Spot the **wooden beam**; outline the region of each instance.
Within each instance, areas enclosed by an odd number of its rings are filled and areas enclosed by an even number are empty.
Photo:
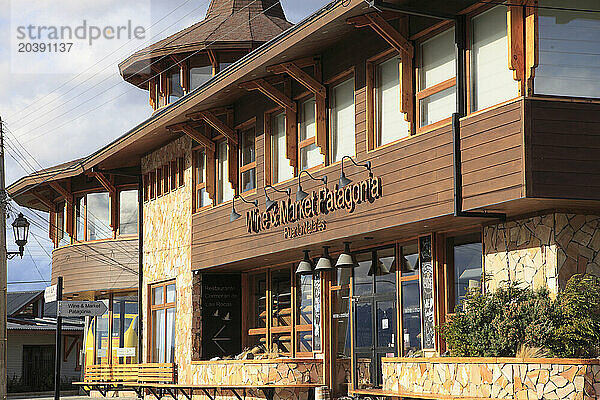
[[[353,17],[351,17],[346,20],[347,24],[352,25],[357,28],[367,27],[371,25],[371,20],[367,16],[363,14],[364,15],[360,15]],[[392,20],[400,18],[406,15],[396,12],[384,11],[379,14],[386,20]]]
[[[157,78],[151,78],[148,83],[149,85],[149,103],[153,109],[156,109],[158,103],[157,100],[156,79]]]
[[[524,10],[520,0],[512,0],[518,3],[507,6],[507,24],[509,51],[508,58],[508,68],[513,71],[513,79],[519,82],[519,97],[524,93],[525,58],[524,27]]]
[[[214,152],[215,150],[215,143],[208,137],[194,126],[188,122],[176,124],[175,125],[167,126],[167,129],[173,132],[182,132],[208,149]]]
[[[58,193],[59,193],[62,198],[67,201],[72,198],[72,194],[69,190],[62,187],[59,183],[55,181],[50,181],[50,186]]]
[[[413,84],[414,80],[413,57],[406,52],[401,52],[401,62],[399,78],[401,95],[400,102],[400,111],[405,114],[405,119],[409,124],[409,134],[412,134],[414,117],[414,110],[415,104]],[[408,18],[404,17],[400,23],[400,34],[407,38],[409,31]]]
[[[526,2],[525,17],[525,77],[524,75],[526,96],[532,96],[534,93],[534,84],[535,70],[539,63],[539,33],[538,28],[539,24],[538,17],[538,4],[537,0],[529,0]]]
[[[43,196],[37,192],[35,191],[31,191],[31,193],[41,204],[45,206],[50,210],[54,207],[54,206],[53,202],[49,199]]]
[[[230,142],[236,145],[238,144],[237,136],[235,132],[232,128],[222,121],[209,111],[202,111],[197,113],[198,117],[206,123],[211,126],[220,133],[224,135]]]
[[[399,52],[403,52],[408,54],[412,59],[414,56],[414,47],[407,38],[402,35],[395,29],[382,17],[380,13],[375,12],[364,15],[371,21],[370,27]]]
[[[213,72],[213,76],[217,74],[219,71],[219,66],[217,57],[216,53],[212,50],[211,49],[207,49],[207,53],[213,69],[212,74]]]
[[[112,194],[116,194],[116,188],[108,178],[101,172],[95,171],[91,171],[88,175],[92,176],[97,179],[104,189],[108,192]]]
[[[238,181],[238,148],[237,144],[234,144],[228,141],[228,179],[232,186],[237,193]]]
[[[299,66],[292,62],[288,62],[281,64],[284,70],[284,71],[307,89],[317,96],[326,97],[326,90],[324,86],[318,81],[307,73],[302,70]]]
[[[256,90],[260,92],[280,106],[287,110],[291,110],[295,113],[297,107],[294,101],[279,90],[269,83],[264,79],[258,79],[253,81],[245,82],[239,85],[240,87],[249,91]]]

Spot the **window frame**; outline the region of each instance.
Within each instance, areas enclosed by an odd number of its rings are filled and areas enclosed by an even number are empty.
[[[136,234],[129,233],[131,234],[121,234],[121,219],[120,215],[121,207],[121,192],[128,191],[137,191],[138,198],[138,202],[136,204],[136,208],[139,203],[139,198],[140,194],[138,188],[132,185],[127,186],[118,187],[116,192],[117,200],[116,205],[117,203],[117,208],[116,212],[117,218],[117,226],[118,224],[117,233],[117,237],[133,237],[139,235],[139,209],[138,212],[138,220],[136,223]]]
[[[238,168],[239,190],[240,194],[248,194],[256,192],[258,188],[257,173],[257,155],[256,150],[258,137],[256,127],[256,116],[235,127],[235,129],[238,133],[239,142],[238,149]],[[242,157],[244,138],[244,134],[250,130],[254,130],[254,161],[244,165],[242,165]],[[255,186],[254,188],[243,191],[242,184],[242,177],[243,173],[251,170],[254,169],[254,178]]]
[[[170,180],[170,174],[169,163],[166,164],[162,166],[162,170],[163,182],[162,181],[163,187],[163,194],[167,194],[170,193],[171,189]]]
[[[439,93],[445,90],[456,86],[456,69],[453,77],[438,83],[422,90],[420,88],[421,77],[423,68],[422,51],[422,45],[428,41],[455,28],[454,22],[442,22],[434,26],[416,40],[415,47],[415,53],[416,68],[412,68],[415,70],[415,80],[416,84],[414,89],[415,107],[415,119],[414,126],[417,134],[424,133],[441,127],[450,124],[452,119],[452,114],[448,117],[430,124],[421,126],[421,118],[420,101],[435,94]],[[466,81],[470,80],[467,68]],[[469,29],[467,23],[467,30]]]
[[[213,206],[219,206],[225,204],[232,201],[233,199],[223,200],[220,202],[218,201],[219,197],[220,184],[219,181],[219,165],[220,161],[219,154],[219,147],[225,142],[227,157],[227,162],[226,162],[228,170],[227,171],[228,173],[223,176],[223,182],[221,185],[227,184],[231,185],[233,193],[232,198],[236,196],[236,189],[229,180],[229,169],[230,165],[229,160],[229,154],[230,152],[228,140],[223,138],[215,142],[215,155],[214,159],[215,167],[215,195],[213,201]]]
[[[211,198],[211,203],[200,207],[198,204],[198,198],[199,194],[202,189],[207,190],[207,182],[206,182],[208,178],[207,167],[208,158],[206,154],[206,150],[204,146],[200,145],[192,148],[192,188],[193,186],[192,195],[192,211],[193,213],[201,211],[210,208],[214,205],[214,201]],[[204,177],[202,182],[198,182],[197,177],[197,171],[196,167],[197,163],[197,159],[200,153],[202,153],[204,158]]]
[[[310,92],[304,92],[294,98],[297,104],[297,131],[296,133],[297,137],[296,141],[297,143],[296,148],[297,166],[295,169],[295,177],[303,170],[301,167],[301,150],[304,148],[314,144],[319,151],[319,153],[323,158],[323,163],[304,169],[310,172],[316,171],[327,166],[327,156],[323,155],[320,148],[316,145],[317,131],[317,113],[316,96]],[[315,105],[315,135],[311,137],[301,141],[300,138],[302,122],[303,108],[303,103],[314,99]]]
[[[164,316],[165,320],[164,322],[165,352],[164,356],[166,361],[167,350],[166,341],[168,329],[166,316],[169,309],[175,309],[175,325],[176,327],[177,315],[177,292],[176,279],[172,279],[165,281],[148,285],[148,313],[149,317],[148,344],[150,351],[147,352],[147,362],[153,362],[154,350],[155,350],[154,335],[152,334],[154,331],[154,325],[153,312],[159,310],[165,310]],[[175,301],[167,304],[167,286],[169,286],[174,284],[175,290]],[[162,287],[163,293],[163,303],[159,304],[154,304],[154,290]]]

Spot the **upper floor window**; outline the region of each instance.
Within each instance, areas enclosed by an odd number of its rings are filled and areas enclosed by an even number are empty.
[[[376,146],[384,145],[392,142],[398,139],[408,136],[409,130],[409,122],[405,120],[404,113],[400,113],[400,77],[401,59],[396,56],[375,65],[375,75],[374,79],[375,87],[375,142]]]
[[[105,192],[99,193],[91,193],[86,195],[86,240],[94,240],[112,238],[113,234],[110,224],[110,218],[111,210],[109,193]]]
[[[138,190],[123,190],[119,192],[119,233],[123,235],[136,234],[138,233]]]
[[[282,112],[271,117],[270,127],[271,125],[270,140],[271,162],[271,183],[273,184],[294,178],[294,170],[286,156],[286,120],[285,113]]]
[[[600,5],[597,1],[581,0],[572,0],[568,2],[568,7],[572,9],[583,9],[591,11],[570,11],[557,9],[565,6],[565,2],[558,0],[540,0],[538,12],[539,24],[539,62],[535,72],[534,90],[538,94],[580,97],[600,97]]]
[[[422,43],[420,47],[419,91],[417,95],[417,103],[419,128],[441,121],[449,121],[456,108],[456,78],[454,32],[454,27]]]
[[[184,91],[181,82],[181,77],[179,72],[173,72],[169,77],[169,103],[172,103],[176,101],[184,95]]]
[[[55,225],[56,229],[57,239],[58,246],[62,246],[70,244],[70,240],[69,236],[67,232],[67,207],[69,207],[66,202],[63,202],[58,205],[56,213],[56,221]]]
[[[216,203],[219,204],[233,199],[235,192],[229,180],[228,145],[226,141],[223,141],[217,144],[216,165],[217,174],[216,191]]]
[[[241,151],[240,164],[241,186],[241,191],[245,192],[256,188],[256,165],[255,142],[256,139],[255,134],[255,128],[251,127],[241,133]]]
[[[212,78],[213,74],[213,67],[210,65],[206,66],[191,67],[190,71],[190,90],[192,91],[197,88],[201,86],[207,82]]]
[[[472,18],[471,23],[471,106],[472,111],[480,110],[513,98],[518,95],[518,82],[513,79],[513,72],[507,68],[508,50],[507,27],[507,6],[498,6]]]
[[[315,98],[311,97],[310,99],[305,100],[300,103],[299,112],[298,148],[299,150],[299,169],[302,170],[312,168],[324,164],[325,160],[316,143],[316,105]]]
[[[331,95],[330,99],[331,105],[330,116],[332,157],[331,161],[336,162],[341,160],[343,156],[355,156],[355,118],[354,95],[354,77],[345,81],[335,86],[331,89]]]
[[[198,210],[204,207],[212,205],[212,201],[209,196],[206,186],[207,175],[206,172],[206,153],[204,149],[199,149],[194,152],[194,166],[193,170],[194,178],[195,192],[194,199],[195,205],[194,209]]]

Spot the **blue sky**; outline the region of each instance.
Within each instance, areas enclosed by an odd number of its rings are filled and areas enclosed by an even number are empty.
[[[0,0],[1,9],[11,11],[0,15],[0,114],[8,129],[6,163],[8,184],[33,171],[87,155],[118,137],[149,116],[151,112],[147,92],[124,82],[118,73],[117,64],[133,52],[203,19],[210,0],[132,0],[125,2],[118,0],[83,1],[77,0]],[[90,46],[83,43],[77,43],[69,54],[34,54],[30,52],[19,53],[18,26],[79,26],[84,21],[99,26],[125,24],[129,21],[147,28],[144,40],[98,40]],[[52,246],[48,238],[46,215],[23,210],[33,224],[24,259],[11,259],[8,264],[8,282],[50,280],[50,257]],[[281,0],[288,19],[296,23],[325,4],[328,0]],[[9,214],[7,237],[9,250],[15,250],[12,230],[10,224],[19,208],[13,202]],[[9,284],[9,291],[44,288],[45,283],[23,285]]]

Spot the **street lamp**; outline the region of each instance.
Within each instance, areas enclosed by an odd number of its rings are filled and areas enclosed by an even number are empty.
[[[24,246],[27,244],[30,223],[27,220],[22,213],[19,213],[17,218],[13,221],[12,225],[15,238],[15,242],[19,248],[19,252],[7,252],[8,259],[12,259],[18,254],[22,259],[24,251]]]

